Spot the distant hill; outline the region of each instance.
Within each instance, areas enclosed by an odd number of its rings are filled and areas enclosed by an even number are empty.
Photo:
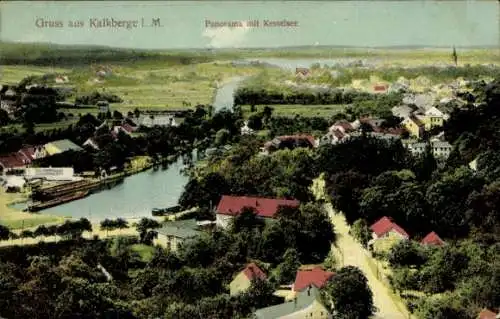
[[[66,66],[88,65],[92,63],[133,63],[153,61],[158,62],[164,62],[168,64],[188,64],[218,60],[257,57],[288,57],[292,58],[307,57],[336,57],[340,56],[359,57],[375,56],[381,52],[387,53],[393,51],[395,53],[409,51],[431,51],[444,54],[449,51],[451,55],[452,47],[435,47],[414,45],[410,46],[366,47],[322,45],[295,46],[291,47],[233,48],[221,48],[215,49],[203,48],[181,49],[142,49],[120,48],[104,46],[80,45],[64,45],[45,43],[22,43],[0,42],[0,64],[11,65]],[[473,46],[475,47],[456,47],[461,51],[468,51],[483,50],[495,57],[499,55],[497,46],[485,47]]]

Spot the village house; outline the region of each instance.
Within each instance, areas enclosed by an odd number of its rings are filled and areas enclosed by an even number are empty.
[[[33,160],[45,157],[47,154],[43,146],[28,146],[30,145],[22,147],[18,152],[14,152],[1,156],[0,157],[0,166],[5,174],[6,171],[20,169],[24,168],[31,164]]]
[[[299,147],[312,148],[317,147],[317,142],[312,135],[291,135],[289,136],[280,136],[275,138],[271,141],[266,142],[261,149],[261,154],[266,155],[274,151],[282,149],[294,149]]]
[[[296,200],[274,199],[257,197],[235,196],[223,195],[216,209],[216,226],[223,228],[228,228],[232,222],[233,218],[239,214],[243,208],[248,207],[254,209],[258,217],[268,220],[273,219],[280,206],[298,207],[301,203]]]
[[[113,132],[117,135],[116,136],[120,133],[118,132],[122,132],[128,135],[132,135],[137,129],[137,127],[135,127],[127,123],[125,123],[119,126],[116,126],[113,128]]]
[[[425,142],[420,142],[413,140],[403,140],[402,142],[403,146],[409,150],[412,155],[416,156],[424,154],[428,145],[430,144],[431,151],[434,157],[438,160],[443,160],[448,158],[453,148],[451,144],[445,141],[435,140],[430,141],[429,144]]]
[[[159,245],[168,249],[173,252],[177,252],[179,247],[185,242],[201,234],[200,226],[195,219],[190,219],[186,220],[181,220],[169,222],[165,223],[163,227],[157,230],[158,235],[153,242],[155,245]]]
[[[304,319],[308,318],[315,319],[331,319],[332,316],[328,310],[323,304],[319,289],[313,286],[314,287],[309,287],[298,293],[296,297],[293,300],[277,305],[259,309],[254,312],[253,318],[258,319]]]
[[[131,120],[138,126],[144,126],[150,128],[156,126],[168,127],[169,126],[176,126],[178,125],[175,120],[175,118],[171,115],[146,115],[148,114],[142,115],[142,114],[137,118]]]
[[[44,148],[47,154],[47,156],[51,156],[57,154],[63,153],[69,151],[74,151],[79,152],[83,150],[82,148],[71,141],[67,139],[63,139],[65,140],[61,140],[50,142],[44,145]]]
[[[372,240],[369,241],[368,245],[372,247],[376,251],[388,251],[393,245],[402,240],[408,240],[409,236],[404,229],[395,223],[388,217],[384,216],[376,222],[370,226],[372,233]]]
[[[416,116],[413,114],[403,120],[401,124],[410,134],[410,135],[415,137],[418,138],[422,138],[425,130],[425,124]]]
[[[423,121],[425,125],[425,130],[429,130],[435,127],[442,127],[444,123],[445,119],[445,114],[437,108],[436,107],[432,107],[430,108],[424,112]]]
[[[363,124],[370,127],[372,131],[365,132],[366,135],[376,138],[387,140],[398,140],[407,131],[403,128],[398,127],[394,128],[383,128],[382,125],[384,121],[383,119],[369,118],[363,118],[355,120],[351,123],[346,120],[340,120],[333,124],[329,129],[328,133],[322,136],[318,141],[317,145],[337,144],[348,140],[353,137],[359,137],[363,134],[360,130]]]
[[[5,97],[9,97],[12,98],[16,96],[16,92],[12,89],[10,88],[6,90],[4,94]]]
[[[261,280],[266,280],[267,278],[266,274],[254,263],[250,263],[241,271],[237,274],[230,284],[230,295],[234,296],[241,293],[246,291],[251,287],[252,281],[260,279]]]
[[[93,148],[94,150],[98,150],[100,149],[99,145],[95,139],[96,138],[89,137],[83,144],[83,146],[87,146]]]
[[[423,245],[430,246],[442,246],[446,243],[438,236],[438,234],[433,231],[429,233],[421,240],[421,244]]]
[[[295,73],[297,77],[301,78],[305,78],[309,76],[310,74],[310,69],[307,68],[297,67]]]
[[[295,282],[294,282],[292,287],[292,291],[296,293],[303,291],[308,288],[313,286],[319,289],[323,288],[330,279],[334,276],[334,272],[325,271],[322,267],[318,266],[311,269],[302,269],[297,271]]]
[[[14,114],[15,111],[17,106],[15,100],[10,100],[2,99],[0,102],[0,108],[7,112],[10,115]]]
[[[100,113],[106,113],[110,111],[109,101],[98,101],[96,104],[96,105],[98,108]]]
[[[250,135],[254,133],[254,130],[249,127],[248,126],[248,121],[245,121],[243,126],[240,129],[241,136],[242,135]]]
[[[391,114],[392,112],[393,116],[402,118],[403,119],[408,117],[417,109],[410,107],[412,106],[405,105],[401,105],[399,106],[394,106],[391,110]]]
[[[57,84],[61,84],[69,82],[69,80],[68,76],[63,75],[59,75],[55,77],[55,83]]]

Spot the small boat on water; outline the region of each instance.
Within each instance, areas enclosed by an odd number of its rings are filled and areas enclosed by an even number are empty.
[[[84,198],[85,197],[89,194],[89,191],[80,191],[70,194],[57,198],[48,201],[36,203],[29,206],[27,210],[30,212],[35,212],[52,207],[66,203],[72,201]]]
[[[152,215],[155,216],[163,216],[177,213],[181,211],[181,206],[177,205],[175,206],[174,206],[166,208],[153,208],[152,211]]]

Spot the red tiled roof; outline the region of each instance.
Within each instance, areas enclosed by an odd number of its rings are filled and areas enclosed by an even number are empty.
[[[299,73],[304,74],[302,75],[306,75],[311,71],[307,68],[296,68],[296,74]]]
[[[127,123],[124,124],[120,127],[127,132],[130,133],[134,132],[136,128]]]
[[[340,120],[335,123],[334,126],[339,126],[343,128],[346,132],[354,130],[354,129],[350,123],[348,121],[344,120]]]
[[[266,275],[255,263],[249,263],[242,272],[244,273],[249,280],[253,280],[257,278],[264,280],[268,277]]]
[[[383,91],[387,90],[388,86],[384,84],[377,84],[379,85],[375,85],[374,88],[375,91]]]
[[[309,270],[301,270],[297,271],[296,278],[293,287],[293,291],[301,291],[310,286],[314,286],[317,288],[322,288],[327,282],[334,274],[333,272],[325,271],[321,267],[317,267]]]
[[[444,245],[444,241],[433,231],[428,234],[422,239],[421,243],[427,245],[441,246]]]
[[[341,131],[337,130],[333,131],[333,133],[338,139],[342,139],[345,135]]]
[[[300,202],[296,200],[274,199],[254,197],[223,195],[217,207],[217,213],[219,214],[236,216],[244,207],[250,207],[254,208],[258,216],[272,218],[277,211],[279,206],[285,206],[296,207],[300,205]]]
[[[409,236],[403,228],[402,228],[398,225],[392,222],[388,217],[384,216],[372,225],[371,224],[370,229],[379,237],[380,237],[386,234],[392,230],[393,230],[402,235],[406,238],[409,238]]]
[[[25,146],[18,151],[18,153],[22,154],[25,157],[31,162],[34,158],[35,160],[35,153],[37,148],[36,146],[32,146],[28,145],[26,146]]]
[[[315,140],[313,136],[309,135],[288,135],[286,136],[280,136],[276,138],[280,140],[280,141],[293,140],[307,140],[313,147],[315,144]]]
[[[384,133],[388,134],[393,135],[399,136],[405,133],[407,131],[403,128],[387,128]]]
[[[9,169],[14,168],[23,167],[27,164],[29,164],[27,160],[22,154],[18,153],[11,153],[0,157],[0,165],[5,169]]]
[[[496,314],[492,311],[488,309],[484,308],[479,314],[477,318],[478,319],[494,319],[496,318]]]

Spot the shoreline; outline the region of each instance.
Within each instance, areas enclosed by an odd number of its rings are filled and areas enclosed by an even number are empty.
[[[13,205],[26,203],[28,199],[26,192],[16,193],[7,193],[2,188],[0,191],[0,224],[8,227],[12,230],[28,229],[37,227],[42,224],[47,225],[61,224],[66,220],[75,219],[70,216],[61,216],[44,213],[45,209],[38,212],[27,212],[11,207]],[[119,173],[109,175],[106,180],[114,180],[129,177],[146,171],[152,169],[157,165],[172,164],[172,161],[166,157],[157,163],[152,163],[150,156],[141,156],[131,160],[131,168]],[[107,217],[90,220],[94,225],[107,218]],[[140,220],[140,217],[123,218],[129,220]],[[153,216],[148,216],[148,218],[156,218]]]

